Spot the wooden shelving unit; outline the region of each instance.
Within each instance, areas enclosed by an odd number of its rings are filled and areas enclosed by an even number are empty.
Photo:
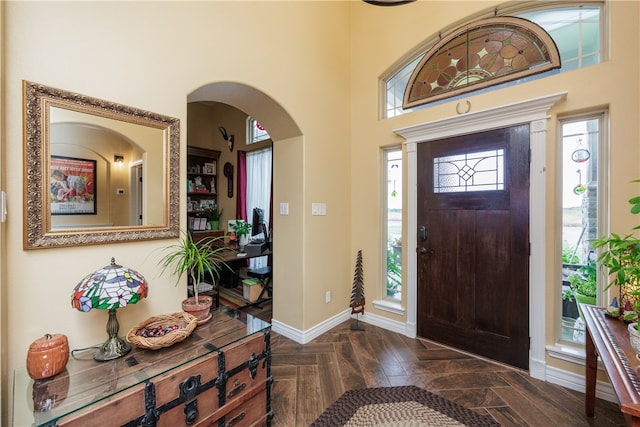
[[[190,230],[197,234],[211,231],[206,228],[206,218],[204,218],[203,211],[210,207],[216,207],[218,203],[218,167],[220,151],[191,146],[187,146],[187,223]]]

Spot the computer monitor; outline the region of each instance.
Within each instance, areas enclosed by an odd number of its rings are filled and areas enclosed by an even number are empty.
[[[252,237],[263,233],[265,242],[268,238],[268,229],[264,220],[264,211],[260,208],[253,208],[252,225],[252,231],[251,233]]]

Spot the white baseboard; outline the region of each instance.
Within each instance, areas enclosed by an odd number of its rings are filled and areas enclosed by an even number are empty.
[[[305,344],[309,342],[338,325],[350,319],[355,319],[356,315],[350,315],[351,309],[347,309],[329,319],[305,331],[298,330],[275,319],[272,320],[272,330],[277,333],[286,337],[300,344]],[[403,322],[396,321],[377,315],[369,313],[362,315],[358,315],[358,321],[380,327],[387,330],[409,336],[410,331],[407,330],[407,325]]]
[[[546,368],[546,381],[580,392],[584,393],[586,386],[586,380],[584,375],[577,374],[548,366]],[[596,381],[596,397],[615,403],[619,403],[614,391],[610,383],[600,381]]]
[[[388,330],[405,335],[407,335],[407,327],[406,323],[389,319],[385,317],[370,313],[366,313],[363,315],[358,315],[358,320],[365,323],[380,327],[384,329]],[[357,315],[352,315],[351,318],[355,319]]]
[[[529,364],[529,373],[531,377],[536,379],[545,380],[547,375],[546,370],[547,368],[545,360],[540,360],[530,357]]]
[[[350,308],[341,312],[308,330],[302,331],[287,325],[275,319],[272,319],[272,330],[277,333],[286,337],[300,344],[305,344],[309,342],[338,325],[346,321],[350,318],[351,309]]]

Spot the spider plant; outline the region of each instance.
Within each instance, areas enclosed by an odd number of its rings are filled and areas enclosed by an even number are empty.
[[[189,275],[192,284],[196,304],[198,304],[198,284],[207,274],[216,280],[219,276],[221,269],[225,267],[231,269],[224,260],[223,253],[228,250],[223,243],[223,237],[212,237],[203,239],[198,241],[194,241],[191,233],[183,231],[183,237],[180,243],[168,246],[164,248],[165,254],[159,262],[161,267],[160,274],[162,274],[169,268],[172,275],[176,275],[176,285],[185,273]]]

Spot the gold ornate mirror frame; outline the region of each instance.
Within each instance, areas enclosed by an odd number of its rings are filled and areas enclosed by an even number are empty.
[[[23,81],[24,181],[24,249],[31,249],[124,242],[135,240],[165,239],[179,237],[179,153],[180,123],[179,119],[31,82]],[[163,146],[161,151],[162,164],[147,164],[144,168],[161,168],[162,184],[155,181],[154,185],[162,185],[161,197],[154,198],[154,203],[161,198],[162,214],[155,213],[161,220],[153,224],[114,226],[64,226],[60,228],[52,227],[50,192],[51,158],[50,133],[51,129],[50,114],[52,107],[139,126],[157,129],[162,136],[157,142]]]

